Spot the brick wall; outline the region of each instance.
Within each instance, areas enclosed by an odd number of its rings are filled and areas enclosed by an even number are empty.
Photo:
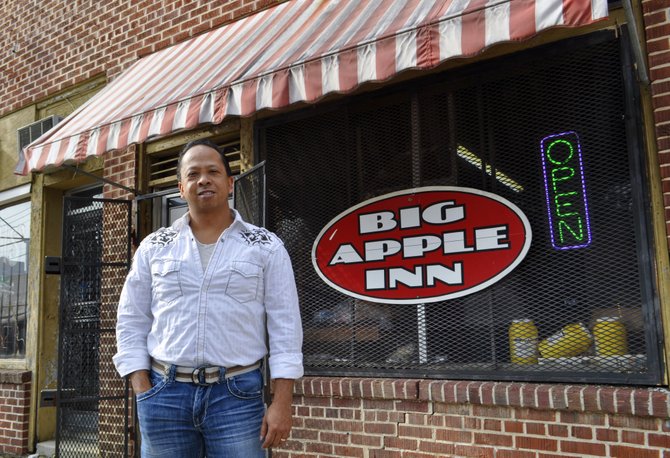
[[[79,0],[64,2],[60,0],[13,0],[0,3],[0,30],[4,31],[0,39],[0,89],[3,102],[0,106],[0,116],[43,99],[55,93],[100,74],[106,74],[110,79],[117,75],[140,57],[154,52],[198,34],[282,1],[278,0],[231,0],[223,2],[209,2],[204,0],[118,1]]]
[[[329,456],[379,458],[426,458],[438,456],[515,458],[588,457],[670,458],[670,393],[667,389],[495,382],[409,380],[306,377],[296,384],[294,429],[284,448],[273,452],[275,458]]]
[[[31,373],[23,371],[0,370],[0,456],[19,456],[24,454],[28,451],[31,378]]]
[[[670,6],[667,0],[644,0],[642,2],[648,59],[652,98],[656,128],[657,144],[665,211],[666,229],[670,243]]]

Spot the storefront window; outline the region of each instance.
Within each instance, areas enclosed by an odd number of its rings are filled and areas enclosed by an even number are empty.
[[[659,350],[656,332],[657,300],[653,292],[650,243],[646,225],[643,154],[637,142],[637,127],[625,122],[635,117],[628,104],[634,94],[627,93],[625,53],[618,38],[607,31],[482,64],[344,102],[336,106],[259,125],[260,154],[267,162],[268,227],[281,235],[292,257],[298,280],[305,333],[304,353],[307,370],[313,374],[403,375],[408,376],[633,383],[657,383],[660,376]],[[524,260],[499,282],[463,297],[422,304],[387,304],[361,300],[330,287],[315,273],[311,257],[312,245],[319,232],[337,215],[366,200],[392,192],[428,186],[447,186],[487,191],[515,204],[528,218],[532,232],[532,244]]]
[[[30,201],[0,208],[0,357],[7,358],[23,357],[25,353],[26,325],[27,317],[27,283],[30,236]]]

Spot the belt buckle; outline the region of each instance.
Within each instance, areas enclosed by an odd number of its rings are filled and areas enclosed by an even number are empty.
[[[207,376],[206,371],[210,366],[203,365],[194,369],[191,375],[192,382],[197,385],[202,386],[208,386],[212,384],[207,382]]]

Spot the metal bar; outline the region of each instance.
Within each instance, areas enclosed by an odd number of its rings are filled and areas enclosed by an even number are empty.
[[[175,188],[172,188],[167,190],[157,191],[152,193],[136,195],[135,200],[136,201],[140,201],[155,198],[177,193],[179,191]]]
[[[635,64],[640,82],[647,86],[650,84],[645,57],[640,44],[640,35],[637,28],[637,24],[630,0],[622,0],[622,3],[626,18],[629,31],[628,37],[634,56]]]
[[[632,209],[637,215],[635,229],[637,242],[639,247],[637,251],[640,276],[649,280],[640,283],[642,298],[642,312],[644,317],[647,358],[647,369],[658,378],[662,378],[662,359],[664,344],[664,334],[662,324],[659,299],[657,295],[656,277],[652,263],[655,256],[653,230],[646,222],[652,221],[650,212],[651,206],[648,193],[642,191],[650,188],[645,181],[646,156],[642,141],[643,135],[640,129],[642,123],[640,94],[633,80],[633,75],[627,70],[630,66],[631,60],[630,50],[625,44],[629,29],[622,28],[623,37],[621,45],[622,74],[626,96],[625,101],[625,124],[628,152],[631,170],[631,190],[634,204]],[[625,0],[623,4],[629,4],[629,0]]]
[[[140,195],[139,191],[132,188],[127,187],[118,183],[103,177],[87,172],[76,167],[68,164],[63,164],[62,166],[75,172],[95,179],[111,185],[122,189],[131,193],[136,196]]]
[[[417,92],[413,91],[411,95],[411,121],[412,174],[412,186],[416,188],[421,185],[421,138],[420,111],[419,98]],[[416,308],[417,324],[417,345],[420,364],[425,364],[428,358],[427,341],[425,304],[418,304]]]

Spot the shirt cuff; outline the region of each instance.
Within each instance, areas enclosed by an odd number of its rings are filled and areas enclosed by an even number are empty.
[[[151,360],[149,354],[141,355],[120,354],[118,353],[113,356],[113,361],[116,368],[121,377],[125,377],[131,373],[140,370],[149,370],[151,366]]]
[[[304,373],[302,353],[296,354],[283,354],[275,356],[270,356],[269,361],[270,375],[271,379],[297,379],[303,376]]]

